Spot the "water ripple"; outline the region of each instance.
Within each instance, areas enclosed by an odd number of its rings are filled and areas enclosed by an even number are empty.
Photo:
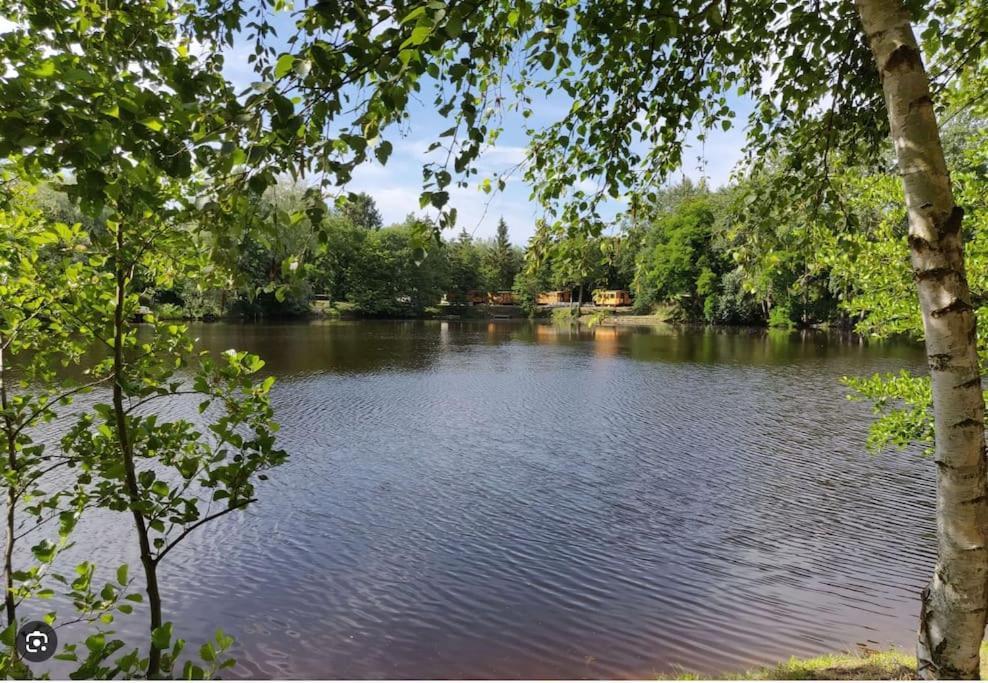
[[[933,562],[932,467],[915,453],[872,457],[863,452],[869,410],[844,400],[840,376],[922,365],[917,348],[851,345],[826,337],[658,330],[569,330],[537,325],[438,322],[275,326],[202,326],[202,339],[219,350],[236,345],[262,354],[280,379],[273,394],[290,462],[259,488],[261,502],[245,514],[224,518],[210,535],[195,535],[165,563],[165,603],[181,634],[193,642],[220,626],[237,636],[237,677],[449,678],[559,678],[644,677],[680,666],[711,674],[865,642],[907,644],[913,636],[918,593]],[[91,527],[98,537],[126,536],[126,519],[114,517]],[[115,558],[121,544],[100,544],[96,560]],[[137,614],[123,629],[135,634],[143,627]]]

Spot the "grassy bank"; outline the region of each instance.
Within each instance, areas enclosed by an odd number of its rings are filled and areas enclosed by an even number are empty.
[[[829,654],[805,659],[793,658],[775,665],[737,674],[716,677],[727,680],[916,680],[916,660],[914,655],[900,650],[886,650],[851,653]],[[982,645],[981,656],[981,679],[988,677],[988,643]],[[672,680],[698,680],[706,677],[687,672],[667,677]]]
[[[580,323],[590,323],[592,315],[597,317],[593,324],[610,325],[651,326],[677,322],[688,322],[680,319],[674,307],[661,305],[655,306],[651,312],[646,314],[634,314],[631,308],[617,309],[609,307],[597,307],[590,305],[584,305],[581,310],[582,314]]]

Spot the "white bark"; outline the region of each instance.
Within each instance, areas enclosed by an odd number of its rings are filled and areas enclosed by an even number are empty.
[[[900,0],[854,0],[879,70],[909,215],[909,241],[923,319],[933,395],[937,481],[938,562],[928,587],[924,590],[917,649],[919,674],[923,678],[979,678],[979,653],[988,606],[988,486],[986,480],[984,405],[977,355],[975,318],[964,268],[961,235],[962,210],[955,206],[929,89],[929,82],[908,14]]]

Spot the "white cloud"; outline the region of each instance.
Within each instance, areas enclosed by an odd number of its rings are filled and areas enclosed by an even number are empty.
[[[481,163],[516,165],[524,162],[527,156],[527,148],[520,146],[496,146],[484,152],[480,159]]]

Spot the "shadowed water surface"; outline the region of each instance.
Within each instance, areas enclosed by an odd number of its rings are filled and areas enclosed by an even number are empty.
[[[645,677],[680,666],[711,674],[864,643],[910,645],[921,589],[934,558],[932,464],[914,452],[869,457],[863,450],[870,408],[844,400],[840,376],[923,367],[921,348],[871,345],[827,335],[672,329],[570,329],[530,323],[338,322],[283,325],[205,325],[192,328],[208,348],[259,352],[279,379],[273,396],[290,460],[259,487],[259,503],[180,545],[164,562],[164,601],[177,632],[197,644],[219,626],[238,638],[236,676],[384,678]],[[126,516],[107,514],[90,519],[82,530],[84,554],[109,569],[116,565],[130,530]],[[125,635],[141,631],[143,615],[136,613],[117,625]],[[194,406],[179,404],[167,408],[177,414]]]

